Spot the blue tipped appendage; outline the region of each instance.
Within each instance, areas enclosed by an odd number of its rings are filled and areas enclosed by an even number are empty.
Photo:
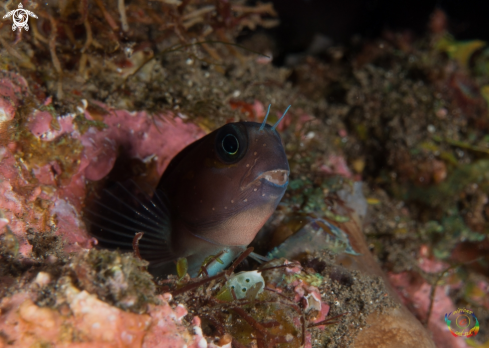
[[[267,112],[263,122],[259,129],[259,131],[262,131],[264,128],[266,124],[267,119],[270,111],[271,105],[272,104],[269,104]]]
[[[282,116],[282,117],[271,127],[275,130],[278,125],[283,119],[287,112],[291,106],[290,104],[285,111]]]
[[[272,104],[269,104],[267,112],[263,122],[259,129],[259,131],[262,131],[264,128],[266,124],[267,119],[270,111],[271,105]],[[276,128],[283,119],[287,112],[291,106],[292,105],[289,105],[281,117],[271,128],[275,130]]]

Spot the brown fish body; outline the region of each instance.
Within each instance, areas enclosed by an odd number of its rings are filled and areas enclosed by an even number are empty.
[[[190,276],[196,276],[204,260],[212,255],[218,255],[224,263],[215,262],[206,268],[209,274],[214,274],[225,267],[252,242],[257,233],[274,211],[285,192],[288,183],[289,167],[280,136],[272,126],[251,122],[239,122],[225,125],[186,147],[172,160],[163,175],[152,197],[135,192],[141,190],[125,188],[120,184],[115,191],[106,192],[105,196],[97,202],[96,210],[91,208],[86,215],[91,226],[90,230],[103,246],[129,249],[135,232],[145,232],[139,243],[140,255],[150,262],[150,270],[155,274],[174,272],[174,261],[181,257],[187,258]]]
[[[279,134],[269,125],[260,130],[260,124],[252,122],[240,122],[226,125],[190,145],[179,153],[172,161],[163,175],[158,185],[158,189],[164,192],[169,201],[172,219],[171,244],[173,250],[179,254],[189,258],[189,268],[192,263],[199,264],[208,256],[218,254],[223,248],[238,253],[251,243],[257,233],[275,210],[284,193],[288,182],[289,167]],[[223,152],[222,143],[231,136],[235,137],[239,143],[236,155],[230,156]],[[190,263],[190,257],[196,261]]]

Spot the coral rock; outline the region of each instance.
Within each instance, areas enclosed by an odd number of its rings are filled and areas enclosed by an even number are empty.
[[[33,294],[28,292],[17,293],[11,297],[4,298],[0,304],[0,332],[5,333],[0,339],[0,346],[9,344],[20,348],[38,346],[47,344],[54,347],[75,348],[87,347],[102,348],[133,348],[172,347],[176,348],[185,346],[192,347],[198,347],[202,339],[202,335],[192,335],[182,323],[179,311],[173,309],[166,301],[163,296],[159,296],[160,304],[149,306],[147,314],[139,314],[127,312],[106,303],[86,291],[81,291],[72,285],[68,279],[64,279],[58,302],[65,301],[56,308],[40,307],[32,301]],[[194,321],[194,330],[200,329],[200,321]]]
[[[367,317],[367,328],[361,330],[355,338],[352,347],[359,348],[387,347],[406,348],[416,347],[421,348],[434,348],[435,346],[428,332],[405,306],[389,308],[382,313],[374,312]],[[342,230],[346,232],[352,245],[353,249],[360,253],[360,255],[355,255],[343,254],[344,256],[337,259],[340,264],[351,269],[355,269],[370,275],[381,277],[385,281],[389,296],[400,303],[401,302],[395,291],[390,285],[387,276],[376,262],[369,250],[360,226],[362,226],[354,214],[352,220],[339,226]]]

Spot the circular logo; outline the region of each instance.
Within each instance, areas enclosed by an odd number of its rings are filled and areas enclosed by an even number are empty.
[[[465,329],[466,328],[470,325],[470,319],[468,316],[464,315],[461,315],[457,317],[456,322],[457,326],[461,329]]]
[[[21,31],[23,29],[27,30],[28,32],[29,28],[28,22],[29,16],[36,18],[38,18],[34,13],[28,10],[24,9],[22,3],[19,3],[18,8],[18,9],[8,12],[3,18],[12,17],[13,21],[12,29],[14,32],[17,28]]]
[[[478,321],[476,317],[472,311],[467,309],[457,309],[456,311],[449,313],[445,314],[445,321],[452,335],[462,337],[469,337],[477,335],[479,329],[479,325]]]
[[[13,16],[13,20],[17,27],[23,27],[27,24],[28,18],[29,17],[25,9],[18,9],[14,11]]]

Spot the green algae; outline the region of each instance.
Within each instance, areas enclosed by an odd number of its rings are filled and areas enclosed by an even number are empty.
[[[476,51],[480,50],[482,47],[486,46],[486,42],[479,40],[457,41],[451,35],[447,34],[439,39],[437,43],[435,44],[435,48],[446,53],[453,59],[459,62],[460,65],[465,68],[468,68],[468,64],[470,59]]]
[[[484,186],[485,183],[489,181],[489,160],[479,160],[472,163],[460,166],[451,173],[445,181],[437,185],[433,185],[427,188],[413,187],[406,188],[404,194],[406,199],[420,201],[433,207],[447,207],[454,204],[459,198],[464,189],[470,184],[476,184]]]
[[[72,138],[69,134],[64,134],[51,141],[43,141],[28,131],[29,130],[24,129],[15,133],[12,140],[16,141],[19,147],[15,155],[19,162],[26,165],[29,170],[49,164],[57,163],[60,168],[59,174],[55,169],[56,175],[56,180],[61,183],[68,182],[78,169],[79,163],[79,158],[83,150],[83,146],[79,140]]]
[[[347,185],[351,185],[351,181],[339,175],[334,176],[325,178],[324,179],[319,186],[307,178],[296,179],[292,180],[289,184],[290,199],[287,199],[288,204],[300,206],[299,213],[310,214],[315,214],[324,216],[333,221],[340,222],[345,222],[349,221],[349,216],[338,214],[333,211],[331,205],[327,203],[327,198],[329,193],[333,193],[339,191]]]
[[[76,125],[81,135],[82,134],[83,135],[90,127],[94,127],[100,130],[104,129],[108,127],[106,124],[101,121],[95,120],[89,120],[83,115],[77,115],[74,119],[73,121]]]

